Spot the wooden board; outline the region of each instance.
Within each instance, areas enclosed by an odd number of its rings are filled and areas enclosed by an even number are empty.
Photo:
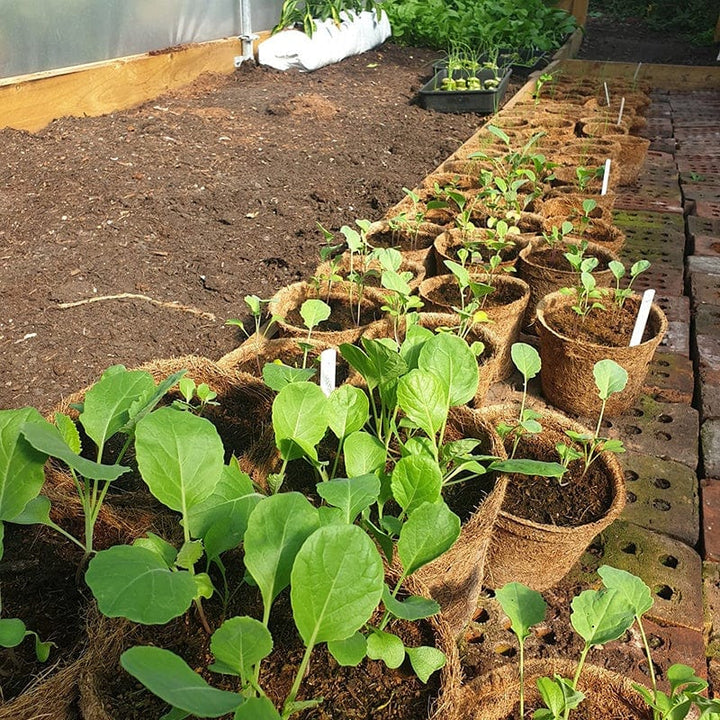
[[[638,80],[649,81],[654,87],[670,90],[692,90],[720,88],[720,67],[704,66],[664,65],[642,64],[638,73]],[[579,76],[596,77],[602,79],[614,77],[632,79],[637,69],[637,63],[628,63],[576,60],[563,60],[562,65],[563,71],[569,74]]]
[[[235,38],[184,46],[157,54],[143,54],[110,61],[6,79],[0,83],[0,128],[9,127],[34,132],[44,127],[54,119],[65,116],[96,116],[137,105],[170,89],[186,85],[205,72],[230,73],[234,71],[234,57],[242,54],[242,42]]]

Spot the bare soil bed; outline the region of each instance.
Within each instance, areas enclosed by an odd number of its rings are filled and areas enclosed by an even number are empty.
[[[427,112],[414,103],[416,92],[431,74],[435,51],[390,45],[307,75],[248,66],[228,76],[203,76],[191,86],[132,109],[97,118],[61,118],[37,134],[5,129],[0,134],[0,407],[50,407],[63,396],[92,382],[106,366],[117,363],[133,366],[151,359],[195,353],[218,359],[242,340],[238,329],[224,326],[225,319],[243,316],[245,294],[269,298],[283,285],[309,277],[317,264],[323,239],[316,222],[334,231],[358,218],[376,219],[403,197],[403,186],[414,187],[475,131],[485,118],[472,114],[458,115]]]

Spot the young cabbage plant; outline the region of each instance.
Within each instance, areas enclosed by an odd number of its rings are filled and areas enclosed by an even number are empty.
[[[413,275],[410,271],[399,272],[399,268],[402,261],[402,257],[398,250],[391,249],[378,256],[382,267],[381,276],[381,284],[388,292],[386,303],[380,308],[389,315],[393,324],[393,332],[396,342],[400,343],[399,334],[401,321],[407,318],[408,314],[422,308],[424,304],[418,295],[414,294],[410,285]]]
[[[625,302],[633,293],[632,284],[637,277],[639,275],[650,267],[650,262],[646,260],[641,260],[634,263],[631,267],[629,280],[625,288],[620,288],[620,281],[625,275],[625,268],[621,262],[617,261],[611,261],[608,265],[616,281],[616,286],[614,296],[615,305],[621,309]]]
[[[260,499],[247,475],[241,472],[236,462],[224,466],[224,449],[216,428],[206,419],[171,408],[161,408],[138,422],[135,445],[139,471],[151,494],[164,505],[179,514],[184,541],[179,550],[158,536],[151,534],[135,541],[133,545],[120,545],[98,552],[90,561],[85,577],[102,613],[109,617],[123,617],[142,624],[161,624],[181,615],[194,603],[205,629],[210,632],[200,601],[213,595],[214,588],[207,572],[197,572],[195,567],[207,551],[207,561],[217,561],[221,553],[240,544],[249,514]]]
[[[95,446],[83,448],[80,430],[72,418],[62,413],[55,413],[54,425],[48,422],[25,422],[20,429],[23,437],[35,450],[59,461],[67,467],[79,497],[84,515],[84,540],[80,541],[61,530],[63,535],[84,549],[83,563],[93,552],[94,527],[111,482],[128,472],[129,468],[120,464],[136,435],[136,427],[142,419],[149,416],[166,393],[181,379],[185,371],[175,373],[157,386],[151,374],[144,371],[129,371],[119,364],[107,369],[99,381],[89,388],[81,405],[78,420],[84,434]],[[27,523],[41,523],[60,530],[49,518],[49,502],[38,499],[25,509],[22,522]],[[124,443],[111,464],[102,463],[109,441],[117,435],[125,435]],[[81,454],[84,449],[86,454],[94,454],[94,460]]]
[[[216,400],[217,394],[205,383],[196,384],[192,378],[185,376],[180,379],[178,384],[178,388],[182,396],[182,400],[176,400],[172,403],[175,407],[202,415],[205,409],[209,406],[217,406],[220,404]],[[197,401],[197,404],[192,401]]]
[[[256,357],[259,355],[260,349],[269,336],[272,329],[279,318],[276,316],[272,317],[264,326],[263,323],[264,312],[263,307],[267,305],[270,301],[261,299],[256,295],[246,295],[243,300],[247,306],[253,321],[253,332],[249,332],[246,328],[245,324],[240,319],[228,319],[225,324],[229,326],[238,327],[247,339],[254,338],[254,345]],[[258,371],[261,369],[258,362]]]
[[[519,645],[519,671],[520,687],[519,691],[520,707],[520,718],[525,718],[524,705],[524,641],[530,634],[531,628],[545,619],[547,605],[539,592],[533,590],[517,582],[507,584],[497,590],[495,596],[504,612],[511,621],[511,629],[518,639]]]
[[[612,394],[620,392],[625,388],[628,378],[627,372],[617,363],[610,359],[603,359],[594,364],[593,371],[594,378],[601,404],[601,408],[594,434],[581,433],[571,430],[566,430],[565,434],[581,449],[579,451],[572,447],[561,443],[556,447],[561,455],[563,463],[566,467],[571,460],[582,459],[584,463],[584,474],[602,452],[624,453],[625,449],[621,440],[600,437],[602,422],[607,401]]]

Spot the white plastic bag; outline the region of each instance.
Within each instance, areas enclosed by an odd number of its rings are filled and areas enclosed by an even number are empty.
[[[384,42],[392,33],[386,12],[382,12],[379,21],[375,12],[362,11],[358,16],[353,13],[341,13],[342,22],[338,28],[332,20],[316,21],[316,29],[311,38],[300,30],[283,30],[259,45],[258,55],[259,63],[280,70],[297,69],[301,71],[310,71],[338,61],[351,55],[362,53]]]

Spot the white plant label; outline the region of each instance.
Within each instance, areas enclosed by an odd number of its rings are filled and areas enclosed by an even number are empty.
[[[655,289],[649,289],[644,292],[629,345],[631,347],[639,345],[641,342],[649,316],[650,310],[655,294]]]
[[[605,162],[603,177],[601,192],[602,197],[607,194],[609,182],[611,162],[611,159],[607,158]]]
[[[604,88],[607,105],[609,108],[610,104],[610,97],[607,82],[604,82]]]
[[[320,359],[320,387],[326,396],[330,395],[336,387],[336,374],[337,352],[336,348],[329,348],[321,352]]]
[[[638,76],[640,71],[641,65],[642,67],[642,62],[639,62],[636,68],[633,78],[633,82],[637,81]]]
[[[617,126],[621,124],[624,109],[625,101],[625,97],[622,97],[621,100],[620,108],[617,122]]]

